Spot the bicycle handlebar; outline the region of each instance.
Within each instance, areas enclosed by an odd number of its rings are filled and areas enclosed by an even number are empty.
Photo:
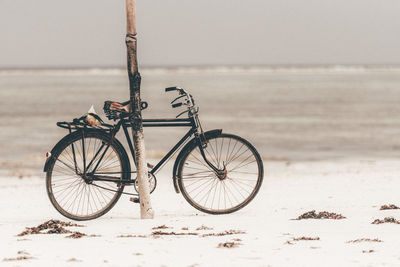
[[[165,92],[178,91],[182,92],[184,90],[182,88],[176,87],[169,87],[165,89]]]
[[[188,112],[188,111],[195,112],[194,109],[194,100],[192,96],[185,90],[183,88],[177,87],[169,87],[165,89],[165,92],[178,91],[180,95],[176,99],[171,102],[172,106],[172,108],[176,108],[184,105],[188,106],[188,110],[182,113]],[[184,97],[187,99],[182,102],[176,103],[174,103],[174,102]],[[180,115],[177,116],[181,116],[182,112]]]
[[[184,104],[180,102],[181,103],[172,104],[172,108],[176,108],[181,106]]]

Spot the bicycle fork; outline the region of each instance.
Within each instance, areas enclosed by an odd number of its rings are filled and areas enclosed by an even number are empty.
[[[226,167],[224,162],[221,164],[223,164],[223,168],[222,170],[215,166],[208,160],[204,150],[207,146],[207,142],[203,132],[197,136],[197,137],[199,141],[198,148],[199,146],[200,153],[202,157],[208,166],[214,171],[217,176],[217,178],[221,180],[221,181],[227,178],[227,172]]]

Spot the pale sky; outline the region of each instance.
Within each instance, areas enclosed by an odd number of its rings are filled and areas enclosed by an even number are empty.
[[[400,0],[394,0],[204,0],[137,0],[139,43],[139,61],[142,66],[221,65],[322,64],[400,64]],[[125,65],[125,0],[0,0],[0,68],[15,67],[112,67]]]

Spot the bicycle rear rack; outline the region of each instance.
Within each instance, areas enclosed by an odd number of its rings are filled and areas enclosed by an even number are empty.
[[[114,125],[103,123],[99,126],[93,126],[86,122],[87,121],[84,122],[78,119],[75,119],[71,122],[57,122],[57,126],[62,128],[67,129],[71,132],[72,130],[87,129],[94,129],[104,131],[109,133],[110,132],[114,130]]]

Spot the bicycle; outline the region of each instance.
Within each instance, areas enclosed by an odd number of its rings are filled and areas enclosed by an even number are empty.
[[[132,171],[127,151],[115,136],[122,128],[135,164],[134,150],[128,130],[131,126],[129,101],[123,103],[106,101],[104,105],[104,111],[107,118],[114,121],[114,124],[106,124],[95,114],[91,114],[101,123],[97,125],[90,125],[84,116],[71,122],[58,122],[57,126],[70,130],[68,134],[60,140],[48,154],[44,168],[47,192],[51,202],[58,212],[72,220],[89,220],[97,218],[108,212],[116,203],[122,194],[138,195],[124,192],[124,186],[134,186],[137,193],[138,187],[136,179],[131,177]],[[185,106],[187,108],[174,119],[143,119],[143,127],[191,127],[188,131],[174,147],[154,166],[149,164],[149,180],[151,192],[155,190],[157,183],[155,174],[176,152],[180,150],[174,164],[172,178],[176,193],[182,193],[183,197],[195,208],[208,214],[225,214],[234,212],[246,206],[257,194],[261,186],[263,178],[263,162],[258,152],[249,142],[239,136],[224,133],[219,129],[204,132],[199,119],[198,110],[194,102],[194,98],[184,89],[177,87],[168,87],[165,92],[176,91],[180,94],[171,103],[173,108]],[[148,107],[147,102],[141,102],[142,111]],[[187,119],[179,117],[187,113]]]

